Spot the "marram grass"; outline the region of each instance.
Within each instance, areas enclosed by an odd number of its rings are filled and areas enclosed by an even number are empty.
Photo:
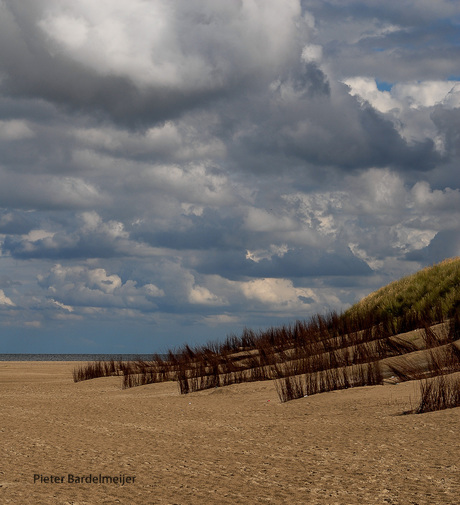
[[[257,332],[246,328],[240,336],[230,335],[223,343],[213,342],[192,348],[186,345],[177,350],[170,350],[166,358],[155,355],[150,361],[91,363],[74,371],[74,380],[78,381],[109,375],[123,375],[122,387],[127,388],[172,380],[176,381],[182,394],[244,382],[274,380],[279,397],[282,402],[327,391],[359,386],[382,384],[385,373],[397,375],[400,380],[421,380],[421,406],[415,411],[422,412],[458,406],[457,380],[435,378],[460,371],[460,349],[453,343],[460,339],[460,258],[453,258],[392,283],[365,298],[343,314],[316,315],[305,321]],[[417,329],[419,337],[413,341],[398,334]],[[422,365],[412,358],[421,352],[427,356]]]
[[[460,304],[460,257],[452,258],[391,283],[366,297],[344,313],[350,315],[368,313],[374,313],[381,317],[385,314],[389,314],[395,318],[403,317],[410,313],[418,314],[431,323],[438,322],[443,318],[451,318]]]

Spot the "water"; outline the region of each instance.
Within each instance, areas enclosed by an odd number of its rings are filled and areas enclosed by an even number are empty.
[[[124,361],[141,359],[144,360],[151,360],[153,355],[154,354],[0,354],[0,361],[110,361],[111,359]]]

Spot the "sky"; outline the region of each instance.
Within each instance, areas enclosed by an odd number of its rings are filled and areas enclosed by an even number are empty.
[[[456,0],[163,0],[0,0],[0,353],[150,353],[223,339],[247,327],[257,330],[347,308],[367,294],[396,279],[460,253],[460,3]]]

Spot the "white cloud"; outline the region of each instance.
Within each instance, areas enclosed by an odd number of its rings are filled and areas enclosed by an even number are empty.
[[[378,215],[387,215],[401,212],[405,205],[406,193],[402,177],[393,171],[377,169],[369,169],[358,178],[352,178],[349,184],[356,184],[356,190],[352,191],[359,197],[354,199],[354,205],[362,212]]]
[[[322,30],[317,32],[319,39],[334,40],[342,44],[353,45],[358,44],[368,39],[377,39],[381,37],[405,30],[404,26],[397,24],[388,22],[376,16],[367,17],[355,16],[340,16],[332,23],[323,23]]]
[[[419,181],[412,187],[411,194],[418,208],[423,209],[451,211],[453,213],[460,213],[460,189],[445,188],[444,190],[432,190],[429,184],[425,181]]]
[[[366,77],[350,77],[343,81],[346,85],[350,87],[350,93],[352,96],[356,96],[368,102],[379,111],[385,113],[391,110],[400,108],[402,105],[400,101],[393,97],[389,91],[382,91],[378,89],[377,84],[374,78]]]
[[[214,327],[229,324],[233,324],[237,323],[241,320],[238,316],[227,314],[219,314],[207,316],[202,319],[205,324],[209,325]]]
[[[70,50],[78,50],[84,45],[88,38],[89,26],[85,19],[77,17],[62,14],[55,17],[49,17],[39,22],[39,26],[51,37],[57,42],[61,43],[64,48]]]
[[[88,270],[87,269],[85,277],[87,277],[86,284],[90,289],[94,289],[99,290],[107,294],[113,294],[115,290],[119,289],[122,285],[121,278],[117,275],[107,275],[105,269],[101,268],[96,269]]]
[[[167,121],[161,125],[151,127],[141,132],[135,132],[123,130],[108,126],[100,127],[77,128],[71,132],[76,141],[81,145],[79,155],[82,162],[88,158],[109,153],[114,157],[114,161],[121,156],[134,159],[142,159],[153,155],[179,162],[201,159],[216,159],[223,158],[226,153],[226,147],[222,141],[203,129],[203,122],[211,127],[215,121],[212,117],[204,115],[203,120],[199,127],[191,120],[186,118],[181,120]]]
[[[82,232],[97,232],[98,234],[105,235],[111,239],[124,238],[128,238],[129,234],[124,229],[123,223],[113,220],[109,220],[108,222],[104,222],[97,212],[93,211],[89,212],[84,212],[79,215],[82,221],[82,226],[81,228]]]
[[[38,229],[33,229],[35,230],[31,230],[28,234],[22,236],[22,237],[25,241],[34,242],[45,239],[50,238],[52,238],[55,234],[55,232],[51,232],[46,230]]]
[[[289,249],[286,244],[278,245],[271,244],[269,249],[258,249],[253,251],[249,250],[246,251],[246,259],[250,259],[256,263],[260,262],[262,259],[269,259],[275,256],[282,257],[287,253]]]
[[[121,0],[101,0],[96,3],[85,0],[64,4],[56,1],[48,2],[48,7],[38,24],[49,38],[49,50],[53,53],[62,53],[76,61],[90,67],[100,74],[126,76],[142,87],[150,85],[195,88],[220,86],[221,82],[230,78],[235,71],[250,71],[251,67],[263,68],[266,63],[281,65],[292,48],[296,30],[295,21],[299,22],[300,6],[296,0],[287,0],[281,3],[274,0],[244,0],[238,3],[230,2],[219,3],[202,0],[176,2],[174,5],[164,0],[145,2],[141,0],[132,0],[128,3]],[[221,57],[214,53],[217,48]],[[206,46],[211,51],[203,51]]]
[[[305,304],[300,297],[308,298],[317,301],[316,295],[313,290],[306,288],[300,288],[294,287],[292,281],[286,279],[270,278],[262,278],[240,283],[239,287],[244,296],[249,300],[254,300],[268,306],[273,310],[279,311],[297,309],[301,308]]]
[[[283,195],[286,206],[292,216],[323,236],[322,248],[336,250],[339,243],[344,247],[348,247],[356,257],[363,260],[375,271],[384,270],[387,264],[385,258],[389,258],[394,254],[404,254],[427,247],[439,230],[450,230],[456,227],[460,219],[460,193],[458,189],[446,188],[433,190],[427,181],[419,181],[411,187],[404,183],[403,177],[394,171],[387,169],[369,169],[361,174],[346,177],[341,190],[309,193],[295,192]],[[266,252],[262,257],[270,257]]]
[[[203,286],[195,285],[191,287],[191,288],[188,294],[188,299],[191,304],[196,304],[213,306],[217,306],[228,305],[228,303],[225,299],[214,294],[208,289]]]
[[[34,321],[26,321],[24,322],[24,326],[32,328],[38,328],[42,327],[42,321],[36,320],[32,320]]]
[[[268,210],[254,207],[250,207],[247,212],[244,225],[248,230],[260,232],[267,232],[292,231],[298,228],[297,223],[288,216],[276,216]]]
[[[62,303],[55,300],[51,299],[51,302],[58,307],[70,313],[74,311],[74,308],[68,305],[66,305]]]
[[[40,275],[38,279],[40,286],[47,290],[51,297],[53,304],[62,309],[79,312],[83,309],[113,309],[152,310],[157,309],[153,298],[160,298],[164,296],[164,291],[151,283],[140,286],[135,281],[129,280],[123,282],[118,274],[108,274],[104,268],[91,268],[87,266],[71,266],[67,267],[57,263],[46,276]]]
[[[350,94],[361,100],[370,103],[375,109],[384,114],[393,121],[396,128],[405,139],[410,142],[415,140],[422,141],[428,138],[432,139],[440,152],[444,153],[444,142],[431,118],[432,107],[439,105],[446,109],[451,109],[460,106],[460,83],[456,81],[432,81],[400,82],[393,85],[390,91],[383,91],[378,89],[377,84],[374,78],[360,76],[347,78],[343,82],[350,87]]]
[[[301,57],[303,61],[307,63],[314,62],[320,62],[322,58],[322,47],[318,45],[313,44],[309,44],[304,47],[302,51]]]
[[[431,107],[438,104],[446,106],[450,108],[460,106],[460,84],[456,81],[422,81],[420,82],[396,83],[391,90],[391,95],[397,100],[403,103],[407,103],[412,108]]]
[[[334,216],[341,213],[344,206],[349,199],[349,193],[342,191],[333,192],[329,191],[320,191],[316,192],[308,193],[297,192],[281,195],[286,204],[295,209],[296,214],[305,226],[316,231],[321,235],[326,236],[335,236],[337,232],[337,222]]]
[[[15,304],[9,297],[5,295],[4,291],[1,288],[0,291],[0,305],[2,305],[10,307],[14,307],[15,305]]]
[[[20,120],[11,120],[7,121],[0,121],[0,140],[15,141],[33,138],[35,135],[33,131],[27,123],[26,121]]]

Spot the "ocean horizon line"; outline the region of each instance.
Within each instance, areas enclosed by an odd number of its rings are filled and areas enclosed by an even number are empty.
[[[0,353],[0,361],[100,361],[121,360],[126,361],[142,359],[143,360],[151,360],[156,353]],[[164,358],[168,355],[158,354],[160,357]]]

